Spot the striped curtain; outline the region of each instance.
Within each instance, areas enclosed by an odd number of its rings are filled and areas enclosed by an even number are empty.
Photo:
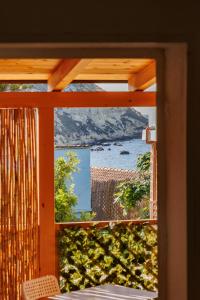
[[[37,111],[34,109],[27,108],[23,109],[0,109],[0,300],[16,300],[21,299],[21,283],[26,280],[36,277],[38,274],[39,265],[38,250],[38,203],[37,180],[37,141],[36,137],[37,121]]]

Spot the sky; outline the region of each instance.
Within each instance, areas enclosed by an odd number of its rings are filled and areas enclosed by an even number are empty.
[[[149,126],[155,126],[156,124],[156,108],[152,107],[135,107],[135,109],[143,114],[148,115],[149,121]],[[97,85],[106,91],[128,91],[128,83],[118,83],[114,84],[108,83],[102,83]],[[148,91],[156,91],[156,84],[153,85],[147,89],[145,90]]]

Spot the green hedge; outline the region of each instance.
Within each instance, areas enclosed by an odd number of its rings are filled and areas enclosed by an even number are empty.
[[[139,288],[153,291],[157,290],[158,276],[157,249],[157,231],[151,225],[147,224],[140,225],[119,223],[113,226],[108,226],[101,228],[94,226],[84,229],[79,227],[67,228],[60,231],[58,235],[60,268],[60,278],[61,289],[63,292],[75,290],[108,283],[113,284],[117,284],[135,288]]]

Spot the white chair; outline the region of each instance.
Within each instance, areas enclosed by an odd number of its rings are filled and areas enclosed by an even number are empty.
[[[37,300],[44,297],[52,296],[58,294],[60,294],[60,289],[56,277],[52,275],[48,275],[42,277],[27,281],[22,284],[22,289],[24,300]]]

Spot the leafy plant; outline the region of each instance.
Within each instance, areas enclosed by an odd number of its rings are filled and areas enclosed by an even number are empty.
[[[147,223],[142,225],[118,223],[113,226],[107,226],[103,228],[99,228],[95,225],[86,229],[78,227],[67,228],[59,232],[58,239],[60,267],[60,280],[61,288],[63,292],[81,289],[106,283],[123,285],[129,287],[151,290],[157,290],[158,280],[157,245],[157,230]]]
[[[74,152],[67,152],[65,155],[66,159],[63,157],[58,158],[55,163],[55,216],[56,222],[65,222],[75,220],[76,216],[72,208],[77,204],[77,197],[74,193],[74,185],[72,182],[72,173],[79,171],[77,166],[79,162],[78,158]]]
[[[11,91],[16,91],[22,88],[20,87],[23,85],[17,84],[10,84],[9,87]]]
[[[0,84],[0,92],[2,92],[6,90],[7,84]]]
[[[10,91],[12,92],[20,90],[25,90],[32,87],[32,85],[30,84],[0,84],[0,92],[6,91]]]
[[[115,199],[115,202],[119,203],[123,207],[123,211],[124,215],[128,214],[132,208],[138,208],[139,212],[141,218],[149,218],[149,209],[150,187],[150,152],[146,152],[148,153],[143,154],[138,157],[137,164],[137,176],[133,179],[128,181],[122,182],[117,186],[116,191],[114,195]],[[141,208],[140,205],[142,201],[145,206]]]
[[[79,220],[84,221],[89,221],[93,219],[96,215],[96,213],[94,212],[86,211],[82,211],[80,212],[80,216]]]
[[[150,152],[146,152],[146,153],[139,155],[137,161],[137,170],[141,172],[148,172],[149,174],[150,166],[150,156],[151,156]]]
[[[26,89],[30,89],[34,86],[31,84],[22,84],[21,87],[21,89],[26,90]]]

